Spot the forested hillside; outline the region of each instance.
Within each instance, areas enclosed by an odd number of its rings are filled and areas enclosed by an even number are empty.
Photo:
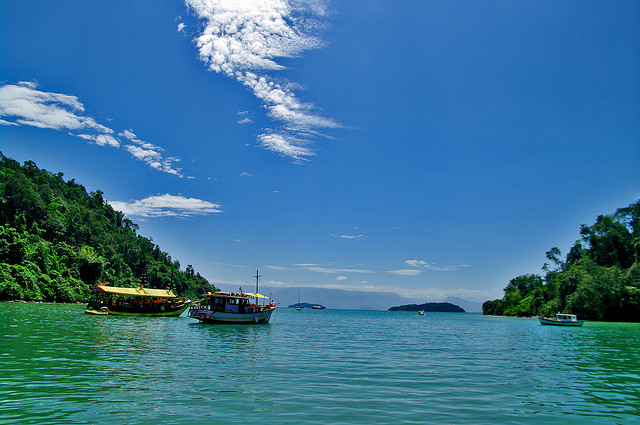
[[[99,190],[88,194],[83,186],[73,180],[65,181],[62,173],[55,174],[39,168],[29,160],[22,165],[0,153],[0,300],[20,300],[70,302],[86,301],[92,286],[109,281],[112,285],[134,287],[141,283],[150,288],[173,288],[179,295],[194,298],[203,293],[212,290],[212,286],[189,265],[181,272],[179,263],[150,240],[137,234],[138,226],[105,202]]]
[[[516,316],[553,315],[557,312],[575,313],[582,319],[610,321],[640,321],[640,200],[626,207],[618,209],[614,214],[599,216],[592,226],[582,225],[580,233],[582,238],[577,241],[563,260],[559,248],[553,248],[545,254],[550,262],[543,267],[544,276],[531,274],[519,276],[511,280],[504,290],[506,295],[501,299],[483,303],[483,314]]]

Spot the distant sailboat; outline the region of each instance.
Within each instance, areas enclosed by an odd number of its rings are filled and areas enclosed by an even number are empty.
[[[312,309],[324,309],[326,308],[322,303],[321,301],[320,303],[312,306]]]
[[[302,307],[300,305],[300,289],[299,291],[298,301],[297,308],[296,306],[297,311],[301,311],[302,309]]]

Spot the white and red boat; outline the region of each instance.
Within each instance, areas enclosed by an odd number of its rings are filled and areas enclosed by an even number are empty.
[[[256,293],[246,293],[242,291],[235,293],[222,292],[208,293],[205,297],[195,304],[191,306],[188,312],[188,317],[196,319],[203,323],[224,324],[259,324],[268,323],[272,314],[276,310],[276,305],[272,302],[265,304],[264,301],[267,297],[258,293],[258,279],[260,276],[256,274]],[[262,304],[258,301],[263,300]]]

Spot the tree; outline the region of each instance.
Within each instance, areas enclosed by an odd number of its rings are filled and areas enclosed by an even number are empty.
[[[136,286],[143,282],[162,288],[177,282],[174,286],[180,293],[194,298],[215,289],[189,265],[188,271],[180,271],[180,264],[149,239],[138,235],[139,226],[106,203],[99,189],[88,194],[85,188],[74,180],[64,181],[62,172],[54,174],[38,168],[34,162],[28,161],[22,166],[16,161],[6,157],[0,151],[0,300],[20,299],[65,302],[86,300],[91,287],[105,280],[121,286]]]
[[[551,264],[545,263],[543,269],[546,273],[543,279],[536,275],[522,275],[511,280],[504,290],[505,294],[502,300],[487,301],[483,305],[483,313],[488,314],[519,315],[549,315],[559,311],[577,314],[583,318],[593,320],[626,321],[640,321],[640,231],[640,200],[626,207],[618,209],[614,214],[598,216],[595,223],[590,226],[582,225],[580,229],[581,240],[576,241],[563,263],[560,250],[555,247],[545,253]]]

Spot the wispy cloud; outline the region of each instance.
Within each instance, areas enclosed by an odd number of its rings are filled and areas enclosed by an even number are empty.
[[[294,264],[299,269],[321,273],[333,274],[344,273],[371,273],[371,271],[363,269],[351,268],[343,268],[329,267],[317,264]]]
[[[269,269],[283,271],[291,271],[295,270],[295,269],[288,267],[286,267],[269,265],[266,267]]]
[[[113,130],[96,122],[93,118],[83,116],[84,107],[77,97],[63,94],[39,91],[35,82],[21,82],[15,85],[5,85],[0,88],[0,115],[4,117],[16,117],[12,124],[27,125],[41,128],[72,131],[94,131],[99,134],[113,134]]]
[[[124,149],[128,151],[133,157],[148,164],[151,168],[171,174],[182,176],[181,169],[173,166],[173,162],[180,162],[179,158],[168,156],[164,156],[164,149],[145,141],[139,140],[132,130],[126,130],[123,132],[118,134],[118,135],[127,139],[133,144],[124,145]]]
[[[413,267],[424,267],[428,265],[429,264],[424,261],[420,260],[406,260],[405,263],[406,264]]]
[[[426,270],[439,271],[454,271],[458,269],[458,268],[462,268],[471,267],[470,265],[465,265],[463,264],[459,265],[441,266],[437,266],[432,263],[427,262],[422,260],[406,260],[405,264],[411,267],[414,267],[416,271]]]
[[[398,270],[394,270],[388,271],[388,273],[405,276],[414,276],[422,274],[422,270],[414,269],[400,269]]]
[[[314,154],[312,147],[317,128],[335,128],[340,126],[337,122],[318,113],[313,105],[299,100],[294,91],[298,86],[280,78],[275,78],[272,74],[285,68],[275,59],[295,57],[306,50],[322,47],[323,41],[312,33],[320,26],[314,17],[327,15],[324,4],[321,0],[298,1],[286,0],[186,0],[187,5],[204,24],[203,29],[194,40],[198,49],[200,58],[212,71],[224,74],[248,87],[263,104],[271,118],[282,123],[281,128],[265,130],[257,138],[264,148],[301,162]]]
[[[248,124],[253,122],[253,120],[249,111],[242,111],[238,112],[238,114],[239,118],[238,123],[241,124]]]
[[[221,205],[202,200],[195,198],[190,198],[167,194],[151,196],[140,200],[132,200],[127,202],[115,201],[108,201],[111,206],[116,210],[123,212],[125,215],[151,218],[152,217],[190,217],[198,215],[203,215],[222,212]]]
[[[85,110],[83,105],[76,96],[38,90],[38,84],[31,82],[21,82],[13,85],[5,85],[0,88],[0,120],[0,125],[12,125],[17,126],[24,125],[67,132],[72,135],[99,146],[122,147],[135,158],[141,160],[154,169],[182,177],[181,170],[172,165],[180,159],[173,157],[165,156],[163,149],[150,143],[139,140],[130,129],[116,135],[125,139],[124,141],[114,135],[114,130],[97,122],[93,118],[84,115]]]
[[[364,235],[340,235],[332,234],[331,236],[335,237],[336,238],[340,238],[350,240],[361,240],[366,239],[366,236]]]

